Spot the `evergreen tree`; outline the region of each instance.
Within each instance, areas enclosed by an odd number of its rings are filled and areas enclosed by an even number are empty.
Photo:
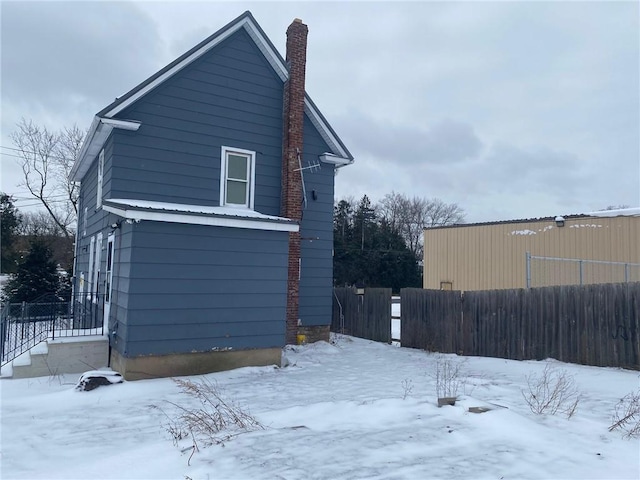
[[[0,268],[2,273],[12,273],[16,271],[16,260],[17,256],[16,241],[16,235],[21,222],[21,216],[16,208],[12,197],[0,191],[0,235],[1,249]]]
[[[45,294],[57,294],[60,287],[60,281],[56,266],[50,249],[44,241],[36,238],[30,242],[30,247],[28,253],[19,261],[16,273],[12,274],[3,291],[3,300],[11,302],[30,302]]]
[[[366,194],[359,202],[355,210],[348,200],[341,200],[334,209],[334,284],[339,285],[348,285],[363,284],[367,287],[390,287],[395,293],[405,287],[419,287],[421,282],[417,259],[407,247],[403,238],[391,224],[377,215]]]

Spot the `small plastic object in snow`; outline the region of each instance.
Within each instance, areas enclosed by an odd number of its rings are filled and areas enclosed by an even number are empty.
[[[77,391],[89,391],[104,385],[109,385],[123,382],[122,376],[117,372],[109,370],[96,370],[92,371],[89,371],[82,374],[75,388]]]

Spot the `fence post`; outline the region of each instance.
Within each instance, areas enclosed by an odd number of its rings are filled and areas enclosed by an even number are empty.
[[[627,263],[626,262],[624,266],[625,268],[625,274],[624,272],[625,278],[625,283],[629,283],[629,264]]]
[[[583,261],[581,258],[579,261],[579,273],[580,285],[583,285]]]
[[[531,256],[530,252],[527,251],[525,254],[526,258],[526,289],[530,288],[531,284]]]

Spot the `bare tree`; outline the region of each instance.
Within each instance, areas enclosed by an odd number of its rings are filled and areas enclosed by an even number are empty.
[[[84,132],[76,126],[56,132],[22,119],[17,125],[17,130],[11,133],[10,137],[16,148],[20,157],[17,161],[23,172],[23,182],[19,185],[26,187],[32,196],[38,200],[65,237],[70,238],[74,235],[73,227],[77,220],[78,185],[68,179],[68,175],[80,152],[84,136]]]
[[[25,212],[21,217],[21,222],[17,230],[18,235],[15,242],[17,251],[21,254],[27,253],[31,241],[36,238],[44,242],[51,250],[55,263],[60,265],[66,270],[71,271],[73,263],[74,253],[74,237],[66,236],[51,216],[44,210],[38,210]]]
[[[39,210],[35,211],[27,211],[22,214],[22,221],[18,229],[19,236],[59,236],[64,235],[59,226],[49,214],[43,210]]]
[[[410,198],[402,194],[394,192],[388,194],[379,202],[378,209],[382,217],[395,229],[401,234],[412,253],[418,258],[422,258],[423,252],[423,229],[431,227],[463,223],[465,215],[463,209],[455,203],[448,204],[437,198],[428,199],[417,197]]]

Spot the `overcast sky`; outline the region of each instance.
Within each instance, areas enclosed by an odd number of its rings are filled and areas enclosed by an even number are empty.
[[[355,164],[341,170],[336,178],[336,197],[368,195],[375,201],[393,190],[412,196],[435,197],[461,205],[469,222],[501,220],[587,212],[614,205],[640,206],[640,21],[639,2],[472,2],[420,3],[310,2],[273,3],[219,2],[44,2],[1,2],[1,53],[2,147],[12,146],[8,136],[22,116],[55,129],[75,123],[86,129],[96,112],[248,9],[284,56],[285,28],[298,16],[309,26],[306,89],[357,160]],[[25,198],[14,159],[2,154],[2,190]]]

